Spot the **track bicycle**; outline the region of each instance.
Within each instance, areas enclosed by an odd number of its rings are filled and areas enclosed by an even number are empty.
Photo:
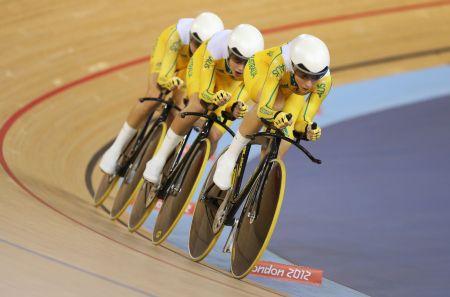
[[[185,154],[182,156],[188,138],[191,132],[186,137],[169,159],[162,171],[162,177],[160,183],[155,184],[142,180],[140,189],[136,189],[135,193],[136,197],[134,205],[130,215],[129,226],[130,231],[135,231],[143,224],[158,200],[162,200],[163,203],[157,217],[153,231],[152,239],[154,244],[160,244],[168,237],[178,222],[181,218],[193,195],[209,158],[211,145],[208,137],[211,129],[215,123],[221,126],[234,136],[234,132],[226,125],[227,120],[232,118],[227,114],[223,112],[223,121],[214,113],[209,113],[207,109],[204,113],[190,112],[182,112],[180,117],[193,116],[206,119],[196,138]]]
[[[223,250],[231,253],[231,272],[234,277],[239,279],[245,277],[254,267],[268,245],[278,219],[284,197],[286,174],[284,162],[278,158],[278,151],[282,140],[289,142],[299,149],[314,163],[321,164],[321,160],[317,159],[305,148],[300,143],[300,139],[305,136],[296,132],[296,141],[286,137],[281,131],[269,127],[267,132],[260,132],[250,135],[251,141],[243,150],[233,170],[232,187],[226,191],[220,190],[213,181],[217,160],[210,171],[201,191],[192,220],[189,237],[189,254],[194,261],[200,261],[208,255],[218,239],[225,225],[232,227]],[[249,158],[250,150],[253,145],[260,145],[266,148],[256,168],[243,188],[242,185],[245,169]],[[240,215],[234,218],[241,208]],[[315,130],[316,124],[312,124]]]
[[[115,186],[120,177],[125,178],[116,196],[111,214],[111,218],[117,218],[123,211],[127,207],[122,205],[126,203],[123,198],[117,199],[119,197],[125,196],[128,198],[130,195],[126,193],[132,188],[136,186],[136,176],[138,172],[142,170],[142,164],[144,160],[151,157],[164,136],[167,129],[166,120],[169,114],[172,109],[181,110],[173,102],[163,100],[164,95],[163,92],[159,98],[140,98],[140,102],[149,101],[153,101],[161,103],[163,107],[159,116],[156,120],[153,118],[154,112],[150,112],[142,129],[136,134],[126,147],[124,151],[120,156],[117,163],[116,173],[111,175],[104,172],[94,197],[94,202],[95,206],[100,206],[109,195]]]

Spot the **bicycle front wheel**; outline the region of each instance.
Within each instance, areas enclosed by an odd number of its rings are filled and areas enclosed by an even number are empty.
[[[253,220],[248,216],[251,206],[252,197],[247,197],[247,202],[242,212],[236,234],[233,243],[231,261],[231,270],[233,277],[240,279],[248,275],[264,252],[269,242],[276,225],[283,201],[285,186],[286,175],[285,166],[282,160],[275,159],[269,162],[270,169],[266,179],[261,181],[264,186],[261,193],[259,210],[255,219]],[[261,174],[260,178],[264,178]]]
[[[103,176],[102,177],[99,185],[93,199],[95,207],[97,207],[101,205],[106,199],[114,188],[119,178],[119,176],[115,175],[110,175],[103,172],[102,171]]]
[[[138,230],[143,224],[146,220],[155,206],[158,200],[156,196],[157,186],[147,182],[142,178],[138,185],[133,192],[131,200],[135,200],[133,207],[131,211],[128,224],[128,228],[130,232],[134,232]],[[163,176],[167,176],[173,163],[175,162],[176,152],[174,151],[169,158],[164,167],[163,172]]]
[[[210,143],[209,139],[204,139],[194,147],[190,148],[194,150],[184,165],[179,168],[184,171],[179,191],[175,194],[169,193],[164,201],[156,220],[153,235],[153,243],[157,245],[163,242],[170,234],[178,222],[181,218],[193,195],[204,170],[206,164],[210,153]]]
[[[193,261],[200,261],[206,257],[214,246],[221,233],[223,226],[218,232],[214,232],[213,227],[215,216],[221,204],[224,200],[227,194],[227,191],[221,191],[218,187],[214,185],[213,178],[215,171],[216,171],[217,161],[226,150],[226,148],[217,158],[206,179],[201,191],[201,194],[197,202],[192,221],[189,236],[189,254]]]
[[[159,148],[164,138],[167,128],[166,123],[162,122],[152,130],[146,141],[141,148],[141,151],[139,152],[134,164],[131,164],[126,173],[123,181],[114,200],[114,202],[110,214],[110,218],[113,220],[117,219],[126,209],[133,199],[133,192],[138,184],[143,174],[147,162]]]

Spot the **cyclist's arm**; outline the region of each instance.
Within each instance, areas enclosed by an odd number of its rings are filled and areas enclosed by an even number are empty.
[[[274,119],[277,111],[272,108],[276,100],[278,94],[279,86],[279,79],[271,73],[270,67],[267,75],[266,79],[262,88],[258,102],[257,114],[259,118],[267,121],[272,122]]]
[[[177,31],[175,30],[171,32],[167,41],[165,53],[161,63],[161,69],[160,69],[157,83],[160,85],[166,85],[170,79],[174,76],[176,70],[176,66],[178,54],[180,48],[182,44],[180,37]]]
[[[328,94],[331,88],[331,84],[332,80],[330,75],[328,75],[323,78],[316,84],[315,89],[309,96],[306,101],[295,123],[294,130],[301,132],[305,132],[306,126],[313,122],[313,118],[317,113],[322,103]]]
[[[233,91],[231,100],[226,104],[224,110],[227,112],[232,113],[233,106],[239,101],[245,103],[248,101],[249,97],[249,96],[246,90],[245,91],[245,86],[243,82],[240,84],[239,84],[237,88]]]
[[[206,47],[203,56],[195,57],[199,60],[194,60],[193,63],[200,63],[199,86],[199,98],[207,103],[213,103],[212,97],[215,95],[214,91],[216,75],[216,71],[215,70],[216,66],[216,62],[211,53],[210,53]]]
[[[304,102],[304,96],[293,93],[292,94],[288,96],[286,100],[283,108],[283,112],[291,114],[292,116],[291,121],[292,119],[292,123],[296,123],[297,120],[301,112]]]
[[[200,79],[201,65],[206,48],[206,43],[202,43],[200,47],[195,51],[188,64],[187,68],[186,81],[188,97],[190,98],[194,96],[198,96],[199,92],[200,84]]]

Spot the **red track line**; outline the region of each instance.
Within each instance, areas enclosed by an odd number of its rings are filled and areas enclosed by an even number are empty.
[[[401,6],[371,10],[357,13],[342,15],[334,16],[326,18],[318,19],[289,24],[277,27],[264,29],[260,31],[265,34],[270,34],[274,33],[303,27],[320,25],[329,23],[333,23],[363,18],[396,13],[415,10],[419,10],[424,8],[428,8],[440,6],[450,5],[450,0],[444,0],[442,1],[437,1],[413,4]]]
[[[5,171],[16,184],[34,198],[49,208],[70,220],[89,230],[116,243],[168,265],[174,267],[235,289],[241,290],[241,289],[188,270],[171,263],[155,257],[118,241],[92,228],[73,218],[54,207],[38,196],[33,192],[15,176],[6,161],[4,153],[4,144],[6,136],[13,124],[21,117],[33,108],[41,103],[77,86],[95,79],[112,73],[147,61],[149,57],[145,56],[92,74],[66,84],[60,87],[50,91],[32,100],[24,106],[12,114],[2,126],[0,130],[0,163]],[[438,6],[449,5],[450,0],[438,1],[422,3],[369,11],[358,13],[338,16],[290,24],[278,27],[261,30],[264,34],[270,34],[278,32],[307,26],[311,26],[337,22],[379,15],[395,13],[432,7]]]

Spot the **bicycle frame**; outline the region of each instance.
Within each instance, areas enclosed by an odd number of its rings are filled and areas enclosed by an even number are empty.
[[[209,136],[209,133],[214,123],[218,124],[225,128],[234,137],[234,132],[230,128],[225,125],[228,120],[225,116],[223,122],[219,121],[215,113],[207,114],[210,112],[206,111],[205,113],[189,112],[182,112],[180,117],[191,116],[195,116],[207,119],[206,120],[190,148],[181,160],[181,156],[184,147],[187,142],[187,138],[191,132],[189,132],[183,143],[183,148],[178,151],[175,161],[166,180],[162,182],[158,190],[157,197],[164,199],[171,193],[175,194],[179,192],[182,184],[184,180],[186,171],[188,166],[188,161],[193,153],[198,144]]]
[[[138,99],[141,102],[148,101],[152,101],[161,103],[164,107],[160,115],[150,128],[149,128],[154,112],[151,112],[147,118],[143,128],[141,130],[133,147],[131,151],[131,158],[127,159],[125,163],[121,165],[118,171],[121,176],[125,175],[127,170],[131,164],[135,164],[140,152],[143,148],[142,145],[146,143],[152,132],[160,123],[165,122],[168,116],[171,109],[175,109],[179,111],[182,110],[173,103],[174,102],[163,100],[164,93],[158,98],[153,98],[147,97]]]
[[[249,137],[253,140],[244,148],[239,166],[237,166],[235,174],[238,178],[230,195],[232,195],[230,202],[232,206],[227,216],[227,220],[225,221],[225,225],[232,225],[234,220],[234,216],[248,196],[250,192],[254,189],[255,192],[251,200],[247,200],[246,205],[253,205],[252,211],[255,219],[259,210],[259,200],[264,186],[261,181],[264,181],[270,171],[270,164],[271,160],[276,159],[278,155],[279,148],[282,139],[294,145],[307,155],[309,159],[315,163],[320,164],[321,160],[314,158],[310,152],[300,144],[300,136],[297,141],[295,141],[282,135],[277,129],[270,129],[269,132],[263,132],[255,133]],[[251,146],[256,143],[256,139],[261,137],[266,138],[271,138],[269,142],[269,150],[267,153],[259,163],[253,174],[247,182],[242,191],[241,188],[245,169],[247,164]]]

